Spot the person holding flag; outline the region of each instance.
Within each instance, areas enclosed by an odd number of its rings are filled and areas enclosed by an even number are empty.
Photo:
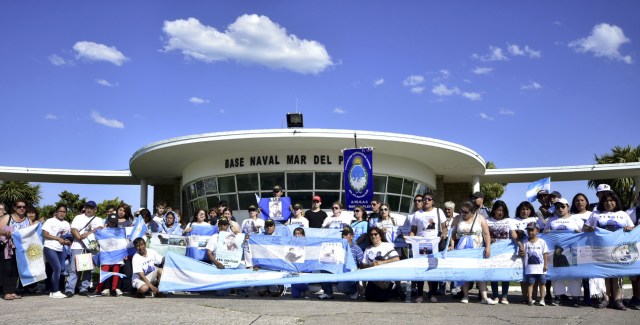
[[[18,200],[14,202],[13,209],[14,213],[5,215],[0,218],[0,237],[5,237],[6,244],[8,248],[0,257],[0,280],[4,293],[3,300],[8,300],[21,299],[22,297],[16,294],[16,284],[18,281],[18,270],[15,252],[15,247],[12,241],[12,233],[20,229],[29,227],[31,223],[29,219],[26,215],[26,209],[27,205],[25,200]]]
[[[118,297],[123,295],[123,293],[119,287],[119,276],[111,276],[111,289],[107,288],[103,289],[103,287],[107,286],[106,282],[109,278],[100,281],[96,289],[96,293],[98,293],[103,296],[114,295]],[[108,272],[119,273],[124,264],[124,261],[120,261],[113,264],[101,264],[101,270],[104,272]],[[107,218],[106,228],[118,228],[119,219],[118,215],[114,214],[110,214]]]

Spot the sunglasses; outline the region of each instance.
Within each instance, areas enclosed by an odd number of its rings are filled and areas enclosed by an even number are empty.
[[[427,201],[433,201],[433,198],[425,198],[422,200]]]
[[[332,207],[333,210],[338,210],[341,208],[339,207]]]
[[[375,237],[380,235],[377,233],[372,233],[368,235],[371,237]]]
[[[361,210],[357,209],[359,210],[354,210],[355,213],[362,212],[362,210]]]
[[[16,206],[16,209],[24,209],[27,207],[24,205],[20,205],[22,206]]]
[[[62,210],[60,211],[55,211],[58,213],[65,213],[66,215],[67,211]]]
[[[383,208],[380,210],[384,211],[388,211],[390,209],[386,208]]]
[[[420,203],[424,201],[420,199],[419,199],[414,200],[415,203]]]

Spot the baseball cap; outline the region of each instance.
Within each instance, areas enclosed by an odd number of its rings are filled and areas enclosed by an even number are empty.
[[[251,205],[248,207],[248,211],[253,211],[257,210],[256,206],[255,205]]]
[[[548,191],[543,189],[543,190],[538,191],[537,195],[536,196],[538,197],[542,195],[548,195],[549,193]]]
[[[558,198],[562,198],[562,197],[561,193],[557,191],[554,191],[550,193],[549,196],[554,196]]]
[[[302,205],[298,203],[297,203],[293,205],[293,209],[295,210],[302,209]]]
[[[349,226],[345,226],[342,231],[342,236],[349,235],[347,234],[352,234],[353,236],[354,232],[353,229]]]
[[[229,225],[229,221],[226,217],[222,217],[218,219],[218,225]]]
[[[321,197],[317,195],[312,197],[312,201],[315,201],[322,202]]]
[[[273,191],[275,192],[279,192],[283,190],[282,189],[280,185],[276,185],[273,187]]]
[[[84,206],[87,207],[93,208],[97,208],[97,204],[93,201],[87,201]]]
[[[539,225],[535,222],[531,222],[527,224],[526,229],[532,229],[536,228],[539,229]]]
[[[568,200],[564,198],[561,198],[559,199],[553,204],[556,205],[560,203],[564,204],[565,205],[569,205],[569,204]]]
[[[265,223],[265,227],[274,226],[275,226],[275,223],[273,219],[270,218],[266,220]]]
[[[479,191],[474,193],[471,196],[471,197],[476,198],[484,198],[484,195],[480,192]]]
[[[610,185],[606,184],[599,184],[597,187],[597,192],[601,192],[612,191]]]

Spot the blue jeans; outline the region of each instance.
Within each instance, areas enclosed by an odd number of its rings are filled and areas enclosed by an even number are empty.
[[[499,292],[499,287],[498,282],[491,282],[492,293],[493,299],[502,298],[507,298],[509,289],[509,282],[507,281],[503,281],[502,284],[502,294],[500,297]]]
[[[67,281],[65,287],[65,292],[69,292],[74,293],[78,277],[76,270],[75,256],[83,253],[83,249],[71,249],[71,258],[70,262],[68,266],[68,273]],[[93,271],[80,271],[81,285],[79,291],[82,292],[87,292],[91,283],[91,277]]]
[[[51,267],[51,273],[50,277],[51,281],[51,292],[56,292],[60,291],[60,278],[62,269],[65,265],[65,259],[66,255],[63,250],[59,252],[44,246],[44,255],[48,263]]]

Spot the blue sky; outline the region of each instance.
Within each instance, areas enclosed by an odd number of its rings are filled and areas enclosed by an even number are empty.
[[[156,141],[189,134],[260,128],[281,128],[286,113],[297,109],[305,115],[305,127],[371,130],[411,134],[446,140],[471,148],[501,168],[592,164],[595,154],[607,153],[614,145],[638,145],[637,110],[640,97],[640,19],[640,1],[342,1],[0,1],[0,35],[4,45],[0,55],[0,105],[5,147],[0,166],[126,170],[130,156],[139,148]],[[89,186],[66,184],[42,184],[44,205],[53,203],[64,188],[100,202],[117,196],[138,207],[140,190],[135,186]],[[587,190],[590,198],[596,198],[582,181],[552,183],[552,188],[568,196]],[[527,184],[509,184],[504,199],[512,209],[523,199]]]

